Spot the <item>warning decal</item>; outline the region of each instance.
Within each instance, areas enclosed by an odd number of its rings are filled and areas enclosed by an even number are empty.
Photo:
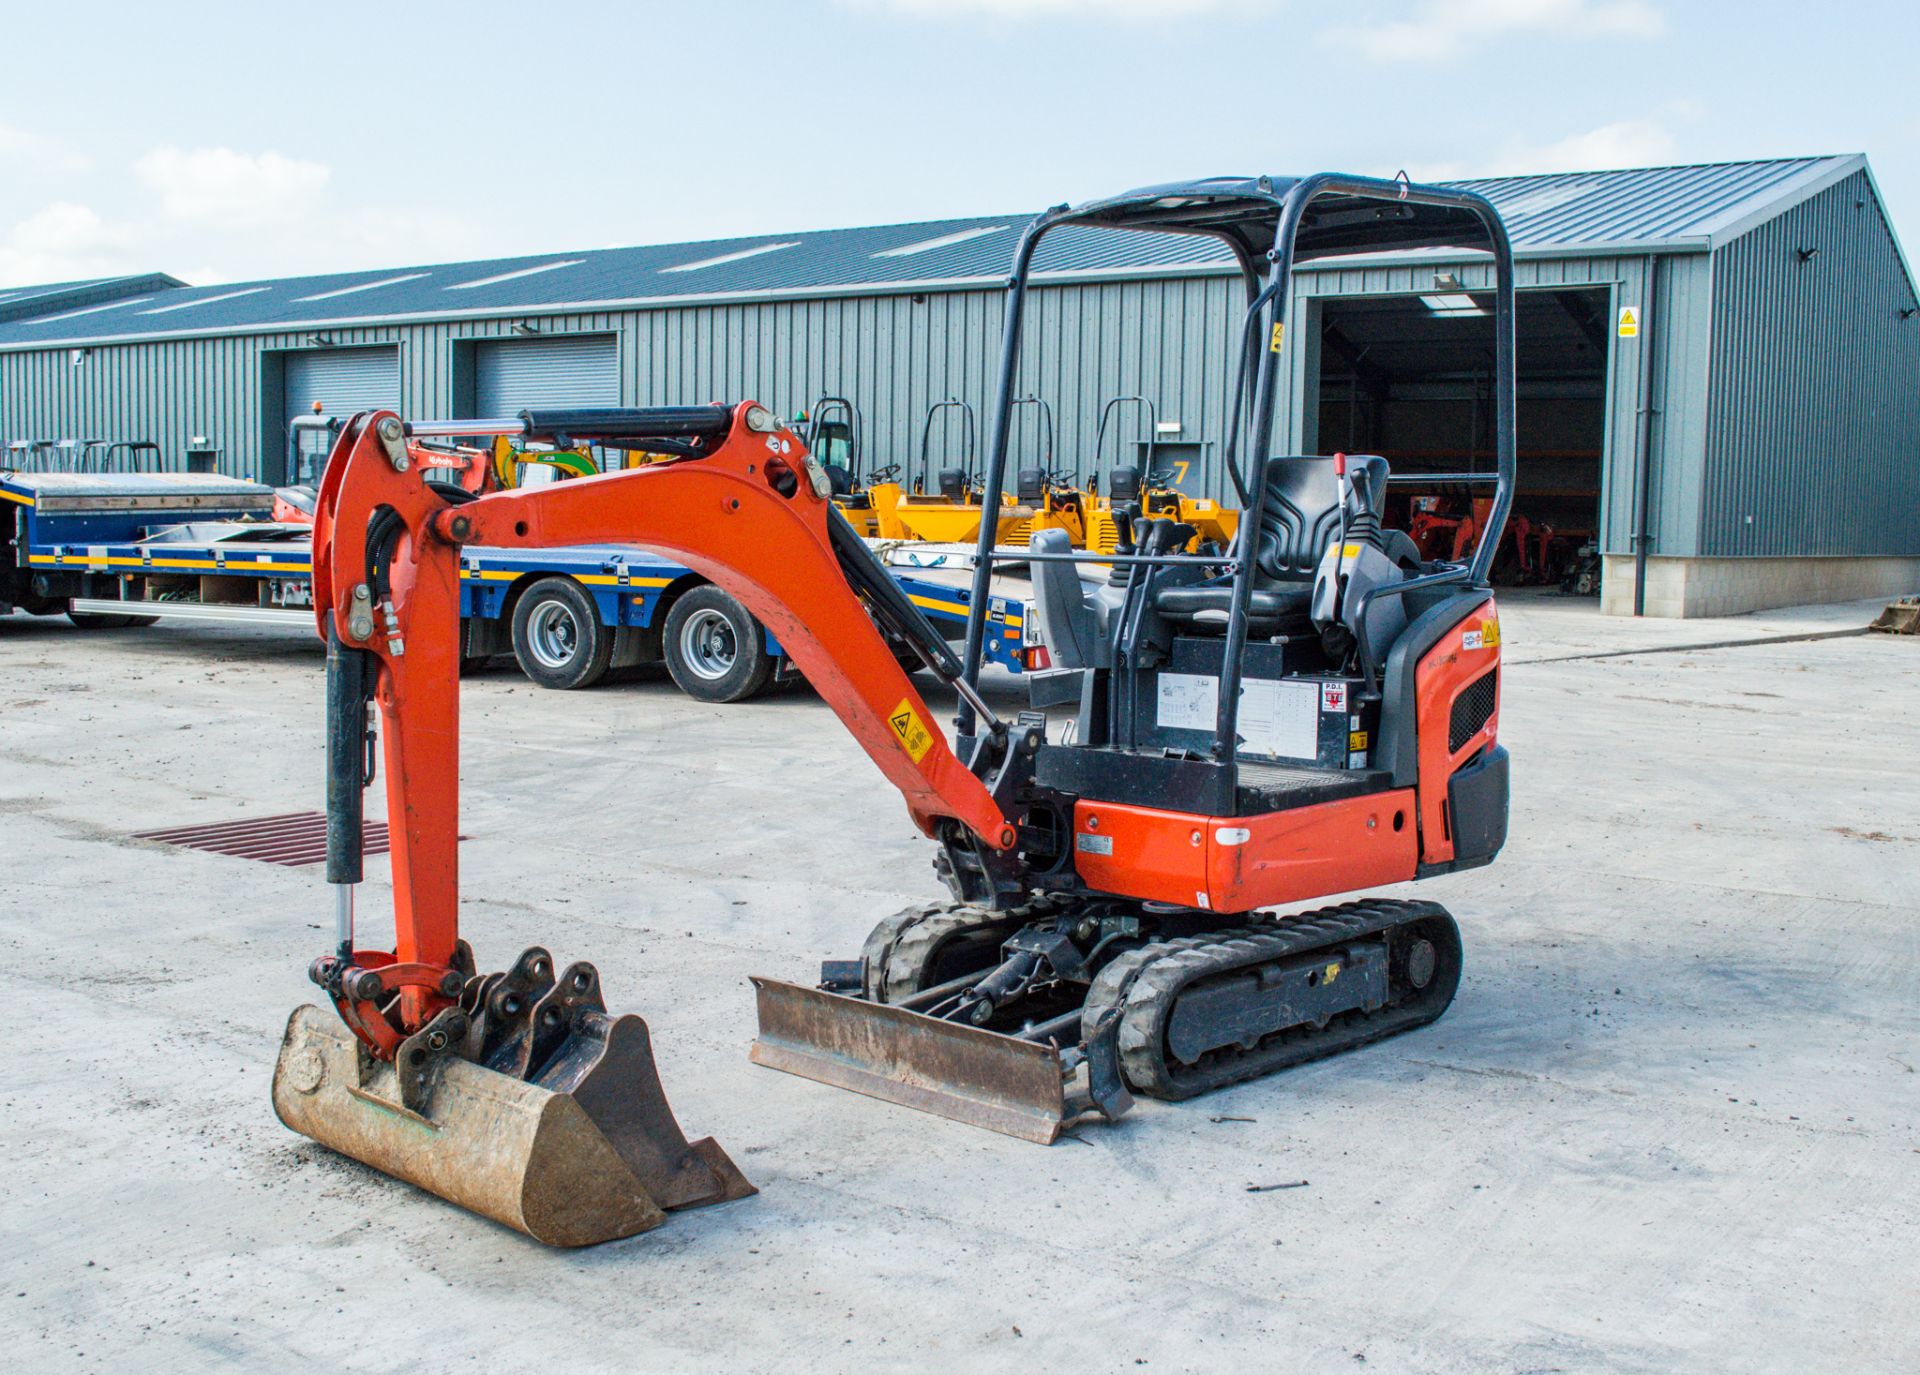
[[[1270,352],[1277,353],[1282,352],[1285,330],[1285,324],[1277,321],[1272,328],[1270,347]]]
[[[1620,338],[1627,339],[1636,338],[1640,330],[1640,309],[1633,306],[1624,306],[1619,309],[1617,331]]]
[[[1501,642],[1499,624],[1497,620],[1488,620],[1482,624],[1482,643],[1484,647],[1489,648],[1497,647]]]
[[[888,724],[902,744],[909,756],[917,765],[933,744],[933,734],[920,719],[909,699],[904,699],[888,717]]]

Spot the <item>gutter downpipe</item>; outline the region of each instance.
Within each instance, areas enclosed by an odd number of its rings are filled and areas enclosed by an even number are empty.
[[[1632,538],[1635,566],[1633,616],[1639,618],[1645,615],[1645,595],[1650,539],[1649,527],[1652,472],[1651,454],[1653,417],[1658,413],[1654,403],[1655,370],[1653,329],[1655,324],[1658,289],[1658,258],[1649,253],[1646,258],[1646,284],[1643,296],[1642,318],[1637,340],[1641,350],[1641,387],[1635,453],[1635,511]]]

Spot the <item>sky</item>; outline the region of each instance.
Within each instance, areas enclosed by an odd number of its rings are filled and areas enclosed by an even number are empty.
[[[1864,151],[1905,241],[1920,235],[1920,5],[1900,0],[1372,0],[718,0],[526,3],[334,0],[300,20],[293,5],[122,2],[7,6],[9,99],[0,104],[0,287],[157,269],[198,284],[554,251],[1024,212],[1156,182],[1219,174],[1349,171],[1426,179]]]

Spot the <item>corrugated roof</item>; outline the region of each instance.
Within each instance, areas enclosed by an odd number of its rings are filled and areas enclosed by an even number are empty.
[[[723,299],[814,295],[990,282],[1005,276],[1028,213],[405,267],[167,291],[163,301],[142,301],[127,293],[90,302],[100,309],[45,305],[23,318],[6,318],[7,301],[0,298],[0,349],[96,342],[122,338],[516,314]],[[1707,249],[1864,166],[1864,157],[1848,156],[1474,180],[1458,183],[1489,196],[1503,211],[1518,252],[1535,256],[1590,251]],[[1068,226],[1043,241],[1035,271],[1050,274],[1195,272],[1230,269],[1228,253],[1209,239]]]
[[[40,318],[65,311],[144,294],[181,288],[185,284],[166,274],[151,273],[59,283],[0,288],[0,322],[29,318]]]
[[[1767,218],[1863,164],[1864,157],[1801,158],[1660,168],[1481,179],[1455,183],[1487,196],[1501,211],[1516,246],[1537,255],[1567,248],[1658,247],[1711,247],[1757,213]]]

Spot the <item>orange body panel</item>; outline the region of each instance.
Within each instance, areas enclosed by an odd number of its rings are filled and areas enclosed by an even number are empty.
[[[1234,913],[1412,879],[1419,858],[1412,789],[1401,789],[1280,812],[1234,818],[1200,817],[1185,813],[1104,802],[1081,801],[1075,807],[1075,866],[1089,885],[1120,895]]]
[[[1498,724],[1498,699],[1484,726],[1455,750],[1449,750],[1449,722],[1453,703],[1462,691],[1500,663],[1500,642],[1497,613],[1490,596],[1423,656],[1416,668],[1415,690],[1418,736],[1421,860],[1431,864],[1454,859],[1454,850],[1450,822],[1447,815],[1448,781],[1455,770],[1482,748],[1495,742]]]

